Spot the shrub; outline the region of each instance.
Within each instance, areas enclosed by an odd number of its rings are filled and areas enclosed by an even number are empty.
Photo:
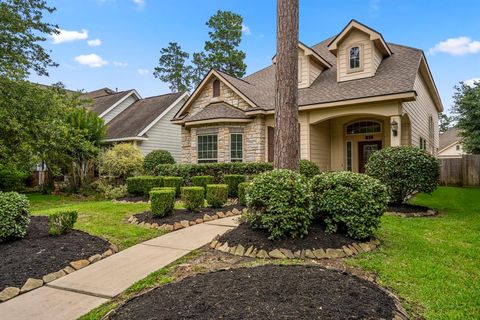
[[[439,162],[436,158],[425,151],[415,147],[401,146],[403,147],[391,147],[380,150],[374,153],[368,160],[365,173],[379,180],[386,185],[389,196],[389,201],[398,205],[408,200],[411,196],[417,192],[432,193],[438,185],[439,173]]]
[[[145,156],[143,163],[143,167],[145,171],[146,172],[150,174],[154,171],[156,166],[160,164],[175,164],[175,161],[173,157],[169,151],[165,150],[154,150]]]
[[[172,187],[156,187],[149,190],[151,191],[149,192],[154,191],[169,190],[177,191],[176,190],[176,188]]]
[[[380,226],[380,218],[386,210],[387,200],[387,195],[385,186],[375,179],[364,174],[349,172],[328,172],[314,177],[311,182],[313,198],[312,202],[312,206],[315,216],[323,218],[326,224],[328,232],[335,232],[339,229],[355,239],[365,239],[373,235],[374,231]]]
[[[249,210],[245,217],[246,221],[255,228],[266,229],[270,234],[269,238],[274,239],[284,237],[302,237],[306,235],[312,220],[312,215],[310,209],[310,193],[308,180],[303,176],[293,171],[282,169],[278,169],[258,175],[254,180],[252,185],[248,187],[248,192],[246,198],[247,205]]]
[[[0,165],[0,191],[16,191],[23,190],[30,175],[29,172],[23,171],[19,169],[12,165]]]
[[[54,236],[63,234],[72,229],[77,220],[78,216],[78,211],[65,211],[63,212],[53,213],[49,215],[49,234]]]
[[[157,217],[163,217],[173,212],[175,201],[175,190],[171,189],[160,190],[150,191],[150,195],[151,209],[152,214]]]
[[[205,189],[202,187],[195,186],[193,187],[182,187],[181,190],[181,198],[184,204],[186,209],[192,211],[196,211],[200,209],[200,208],[204,206],[205,196]]]
[[[234,174],[230,174],[228,175],[224,175],[223,179],[224,183],[228,185],[228,192],[229,196],[233,197],[237,197],[238,195],[238,184],[246,181],[246,176],[244,175]]]
[[[210,184],[206,186],[206,199],[208,204],[214,208],[218,208],[222,207],[227,201],[228,199],[228,186],[224,184]]]
[[[316,163],[313,162],[308,160],[303,159],[301,160],[300,161],[300,165],[299,170],[302,175],[309,179],[315,176],[316,175],[320,174],[320,170]]]
[[[125,197],[128,193],[127,187],[126,185],[122,185],[116,186],[110,183],[105,179],[98,179],[98,180],[91,184],[91,187],[98,193],[103,197],[106,199],[115,199]]]
[[[247,188],[253,183],[249,182],[242,182],[238,184],[238,199],[240,204],[245,206],[246,204],[246,196]]]
[[[161,187],[163,186],[163,177],[153,176],[138,176],[132,177],[127,178],[127,189],[130,194],[139,195],[148,195],[152,188]]]
[[[176,189],[176,196],[179,196],[180,194],[180,188],[181,188],[183,184],[183,180],[181,177],[165,176],[167,177],[163,177],[164,185],[164,187],[171,187]]]
[[[193,176],[191,179],[192,184],[195,186],[199,186],[205,188],[207,184],[213,184],[214,182],[214,177],[212,176]]]
[[[142,173],[143,161],[143,156],[138,148],[128,143],[116,144],[113,148],[112,148],[101,155],[99,163],[100,174],[118,180],[123,183],[127,177],[135,176]]]
[[[0,192],[0,241],[9,238],[20,238],[26,236],[28,225],[30,221],[29,216],[29,202],[25,196],[16,192]]]

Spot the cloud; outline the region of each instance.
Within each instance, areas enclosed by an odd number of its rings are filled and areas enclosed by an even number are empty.
[[[472,78],[474,79],[465,80],[464,83],[469,86],[472,87],[476,86],[475,85],[475,82],[480,82],[480,78]]]
[[[88,30],[84,29],[80,31],[70,31],[61,29],[57,29],[59,33],[57,34],[52,34],[51,36],[53,40],[52,43],[54,44],[58,44],[62,43],[75,41],[79,40],[83,40],[88,38]]]
[[[103,43],[102,42],[101,40],[97,38],[97,39],[88,40],[87,43],[88,45],[94,47],[99,46]]]
[[[135,5],[139,7],[143,7],[145,4],[145,0],[131,0]]]
[[[249,27],[243,24],[242,25],[242,33],[247,34],[245,35],[250,35],[251,33],[251,31]]]
[[[462,36],[455,38],[450,38],[444,41],[442,41],[437,44],[432,48],[429,51],[430,54],[433,54],[437,52],[441,52],[449,54],[455,56],[463,56],[461,55],[480,53],[480,41],[474,41],[468,37]]]
[[[74,60],[80,64],[88,66],[92,68],[102,67],[103,66],[108,64],[108,62],[98,55],[93,53],[91,54],[84,55],[80,55],[74,58]]]
[[[143,76],[148,74],[149,72],[149,70],[148,69],[144,69],[140,68],[141,69],[137,69],[137,72],[138,74]]]
[[[113,61],[113,65],[117,67],[127,67],[128,65],[128,63],[127,62],[123,62]]]

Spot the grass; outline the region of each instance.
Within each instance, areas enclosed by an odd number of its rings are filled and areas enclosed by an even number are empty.
[[[348,263],[376,273],[381,284],[391,289],[400,295],[407,310],[415,317],[424,317],[428,319],[480,319],[480,189],[468,189],[441,187],[431,195],[419,194],[411,203],[427,206],[439,210],[441,215],[435,218],[406,218],[387,216],[382,217],[382,227],[378,235],[384,243],[378,250],[349,260]]]

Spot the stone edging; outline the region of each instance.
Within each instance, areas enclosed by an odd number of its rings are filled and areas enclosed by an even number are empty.
[[[156,229],[166,231],[173,231],[210,221],[232,216],[236,216],[242,214],[242,212],[236,208],[234,208],[226,212],[219,211],[212,215],[204,214],[203,218],[198,218],[194,220],[183,220],[170,224],[164,224],[160,225],[157,223],[139,222],[139,220],[133,215],[129,217],[128,222],[135,225],[145,228],[150,229]],[[244,212],[247,209],[243,209]]]
[[[378,239],[363,243],[354,243],[335,249],[328,248],[326,249],[308,249],[298,250],[294,252],[288,249],[280,248],[273,249],[269,252],[263,249],[259,249],[253,246],[253,245],[247,248],[241,244],[231,247],[228,245],[228,241],[224,243],[219,242],[217,237],[210,243],[210,247],[215,250],[240,256],[265,259],[302,259],[306,258],[315,259],[327,259],[342,258],[355,255],[360,253],[372,251],[381,243]]]
[[[30,291],[40,287],[46,284],[85,267],[101,260],[118,252],[118,249],[116,245],[111,244],[109,249],[101,254],[96,254],[86,259],[83,259],[70,262],[68,266],[56,272],[51,273],[43,276],[42,279],[28,278],[27,280],[21,288],[13,287],[7,287],[0,292],[0,303],[6,301],[19,295]]]
[[[438,211],[431,209],[430,209],[425,212],[421,212],[405,213],[401,212],[387,211],[386,214],[394,216],[396,216],[408,218],[429,217],[432,217],[438,215]]]

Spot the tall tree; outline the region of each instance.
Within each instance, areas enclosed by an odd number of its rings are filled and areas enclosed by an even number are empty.
[[[440,133],[443,133],[447,131],[452,125],[452,117],[449,116],[444,113],[440,113],[439,116],[439,129]]]
[[[201,52],[197,53],[193,53],[193,57],[192,62],[193,66],[191,76],[191,83],[193,87],[197,87],[203,78],[208,72],[210,70],[205,53]]]
[[[472,87],[462,82],[459,85],[455,86],[454,105],[452,110],[456,121],[457,119],[457,126],[460,130],[460,134],[462,138],[463,147],[466,152],[474,154],[480,154],[480,81],[477,81]]]
[[[274,163],[274,168],[285,168],[298,171],[300,155],[299,149],[300,145],[298,114],[298,40],[299,18],[299,9],[298,0],[277,0],[277,44],[276,67],[276,87],[275,110]]]
[[[40,43],[46,40],[45,35],[58,33],[57,26],[43,21],[43,15],[46,13],[51,13],[56,9],[48,6],[46,0],[1,0],[0,5],[0,76],[19,79],[27,76],[31,69],[40,75],[48,75],[47,67],[57,65],[51,58],[48,52],[42,47]]]
[[[169,88],[173,91],[178,92],[189,90],[191,82],[192,67],[187,64],[189,56],[187,52],[183,51],[178,43],[174,42],[170,42],[168,47],[161,49],[160,53],[159,64],[154,70],[154,76],[162,81],[170,84]]]

